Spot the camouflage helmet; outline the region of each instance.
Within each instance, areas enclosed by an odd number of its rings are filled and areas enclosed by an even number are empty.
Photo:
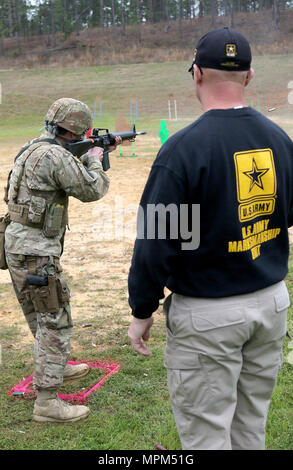
[[[45,122],[46,128],[52,130],[53,127],[59,126],[77,135],[84,135],[92,125],[92,117],[91,112],[88,106],[82,102],[71,98],[61,98],[54,102],[49,109],[45,118]]]

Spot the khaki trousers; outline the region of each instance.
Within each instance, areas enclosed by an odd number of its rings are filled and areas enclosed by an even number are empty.
[[[167,340],[165,352],[165,366],[167,370],[169,391],[174,416],[183,449],[191,450],[228,450],[233,449],[260,450],[265,448],[265,428],[268,409],[278,373],[282,363],[282,347],[286,329],[286,318],[290,300],[284,281],[250,294],[220,299],[194,298],[173,294],[166,299],[164,306],[167,324]]]

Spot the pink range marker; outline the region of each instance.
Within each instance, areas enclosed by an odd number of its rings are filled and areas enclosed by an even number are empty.
[[[109,364],[98,361],[92,362],[80,361],[76,362],[68,361],[68,364],[75,365],[79,364],[84,363],[88,364],[91,369],[101,369],[105,370],[105,374],[99,382],[90,386],[87,390],[83,391],[79,391],[73,394],[58,394],[59,398],[69,402],[80,403],[85,403],[89,395],[96,390],[100,388],[109,377],[118,372],[119,368],[119,363],[113,363]],[[10,390],[9,395],[12,396],[19,396],[24,397],[29,399],[34,397],[37,395],[37,391],[30,388],[33,380],[33,374],[16,385]]]

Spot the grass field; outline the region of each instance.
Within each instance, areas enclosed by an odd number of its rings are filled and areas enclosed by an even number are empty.
[[[127,233],[134,234],[136,208],[154,158],[160,146],[158,135],[161,119],[167,119],[167,127],[172,134],[199,116],[201,111],[193,96],[192,80],[186,71],[189,64],[184,62],[175,63],[46,70],[29,70],[0,72],[3,95],[0,107],[0,189],[4,187],[8,172],[19,149],[28,139],[37,135],[48,107],[54,100],[62,96],[69,96],[86,101],[92,108],[96,95],[103,98],[103,121],[94,124],[114,130],[116,118],[121,113],[129,120],[129,104],[132,97],[138,97],[139,113],[137,128],[149,132],[135,143],[136,158],[118,158],[118,151],[111,153],[110,190],[102,201],[85,205],[72,198],[70,205],[70,229],[66,237],[65,250],[62,260],[72,293],[72,311],[75,324],[71,359],[91,361],[117,361],[120,366],[119,372],[111,377],[102,388],[90,397],[89,403],[92,413],[86,421],[65,425],[42,425],[31,421],[33,401],[8,397],[8,391],[23,378],[32,373],[32,339],[15,297],[7,270],[0,273],[0,342],[2,349],[0,412],[0,449],[154,449],[157,443],[173,450],[181,449],[169,402],[166,375],[163,365],[163,352],[165,340],[164,316],[161,308],[154,314],[155,320],[149,347],[154,351],[151,359],[136,355],[128,344],[127,331],[131,317],[127,300],[127,278],[134,240]],[[288,103],[288,82],[293,79],[291,64],[293,55],[255,57],[256,78],[247,92],[247,103],[259,101],[262,112],[276,121],[293,137],[292,107]],[[292,390],[292,367],[284,360],[270,410],[267,428],[267,449],[293,449]],[[105,230],[107,223],[101,212],[102,207],[111,208],[113,217],[119,216],[122,224],[103,240],[97,238],[98,230]],[[168,98],[171,93],[177,99],[178,121],[168,121]],[[99,372],[93,370],[89,377],[71,387],[76,391],[98,380]],[[293,255],[286,283],[293,299]],[[292,307],[289,312],[288,327],[293,334]],[[287,338],[284,345],[284,359],[289,351]],[[5,212],[5,204],[0,202],[1,213]],[[129,154],[130,146],[122,150]],[[267,109],[278,108],[270,114]]]
[[[51,103],[57,98],[64,96],[71,96],[86,102],[93,111],[94,100],[98,97],[103,101],[103,120],[100,124],[114,126],[117,115],[122,114],[129,119],[130,99],[136,97],[138,101],[138,123],[142,122],[149,126],[147,130],[155,132],[159,128],[158,119],[168,118],[168,100],[170,93],[176,98],[179,119],[193,120],[202,112],[195,98],[191,76],[187,71],[190,62],[168,62],[164,63],[143,64],[40,70],[36,69],[28,70],[0,71],[0,81],[2,85],[2,103],[0,107],[0,139],[32,136],[42,127],[45,114]],[[288,102],[288,83],[293,80],[293,73],[292,69],[293,55],[285,54],[284,55],[256,56],[252,64],[255,70],[255,77],[246,90],[248,105],[253,100],[256,107],[259,99],[261,111],[277,120],[283,120],[286,128],[292,131],[292,127],[286,121],[292,119],[292,111]],[[277,108],[273,113],[267,114],[270,108]],[[182,121],[178,124],[182,128]]]

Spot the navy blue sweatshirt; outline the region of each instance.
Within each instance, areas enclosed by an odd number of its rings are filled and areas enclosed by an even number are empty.
[[[198,120],[169,138],[158,153],[153,165],[140,202],[140,212],[143,230],[136,239],[128,281],[130,305],[134,316],[138,318],[147,318],[158,308],[159,300],[164,297],[164,287],[177,294],[194,297],[218,298],[248,293],[267,287],[284,279],[288,270],[289,245],[287,227],[293,225],[293,143],[284,131],[271,121],[251,108],[246,107],[238,109],[211,110],[202,115]],[[148,207],[158,207],[158,203],[178,209],[178,218],[166,211],[166,236],[158,236],[159,218],[151,210],[148,217]],[[200,244],[196,247],[191,234],[188,249],[184,249],[187,227],[192,234],[200,223]],[[180,224],[180,212],[188,207],[188,226],[185,219]],[[193,210],[196,205],[200,205],[200,221]],[[147,229],[156,222],[157,233]],[[156,233],[151,237],[147,238],[147,233]]]

